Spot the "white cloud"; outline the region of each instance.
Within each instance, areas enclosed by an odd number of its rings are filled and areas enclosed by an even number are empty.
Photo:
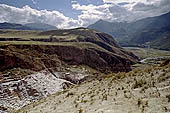
[[[104,3],[116,3],[129,2],[131,3],[137,0],[103,0]]]
[[[4,4],[0,4],[0,22],[9,22],[25,24],[26,23],[40,22],[45,23],[52,25],[54,25],[59,28],[70,28],[74,27],[85,26],[85,27],[95,22],[100,19],[102,19],[108,21],[132,21],[144,18],[149,17],[160,15],[164,13],[166,13],[170,11],[170,0],[103,0],[104,4],[102,5],[95,5],[91,4],[87,5],[82,5],[78,4],[75,0],[72,0],[72,8],[81,12],[82,13],[78,15],[78,19],[74,19],[66,16],[62,13],[58,11],[39,10],[33,9],[28,6],[24,6],[23,8],[18,8],[11,6],[6,5]],[[38,0],[34,0],[32,1],[36,1]]]
[[[143,2],[140,2],[138,1],[132,5],[131,6],[130,10],[134,13],[134,17],[135,19],[139,19],[143,18],[156,16],[166,13],[170,11],[170,0],[143,0]]]
[[[74,4],[72,5],[73,9],[79,10],[83,13],[78,16],[79,21],[81,21],[84,26],[86,26],[95,22],[100,19],[106,20],[109,21],[118,21],[117,19],[121,20],[119,19],[126,13],[127,15],[127,10],[118,6],[114,4],[108,4],[100,5],[96,6],[91,4],[89,5],[82,5],[78,4]]]
[[[22,8],[18,8],[11,6],[6,5],[4,4],[0,4],[0,22],[4,22],[19,23],[21,24],[39,22],[46,23],[52,25],[54,25],[59,28],[68,28],[80,26],[80,23],[78,21],[71,18],[65,16],[61,13],[57,11],[38,10],[30,8],[29,6],[25,6]]]
[[[104,4],[102,5],[91,5],[93,4],[87,5],[81,5],[77,3],[76,4],[72,4],[73,9],[78,10],[79,10],[83,13],[78,16],[79,20],[84,24],[81,24],[86,26],[100,19],[102,19],[108,21],[133,21],[148,17],[157,16],[170,11],[170,0],[103,0]]]
[[[143,3],[153,3],[161,1],[162,0],[103,0],[104,3],[120,3],[124,2],[131,3],[140,3],[138,2]]]
[[[104,3],[111,3],[115,4],[126,3],[126,5],[122,7],[128,8],[126,9],[130,10],[144,10],[146,11],[147,9],[160,8],[166,6],[164,5],[169,5],[170,7],[170,0],[103,0]],[[142,8],[140,9],[135,9],[137,8]]]
[[[73,4],[77,3],[77,1],[73,0],[70,2]]]

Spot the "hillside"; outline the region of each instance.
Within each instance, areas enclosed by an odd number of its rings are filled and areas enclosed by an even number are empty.
[[[57,27],[50,25],[42,23],[30,23],[23,25],[30,28],[33,30],[45,30],[43,31],[48,30],[56,30],[57,28]]]
[[[128,33],[126,27],[128,24],[129,23],[125,23],[121,22],[123,23],[113,22],[109,22],[102,20],[100,20],[95,23],[89,26],[88,27],[88,28],[96,30],[110,34],[110,35],[116,39],[116,41],[121,42],[129,39]]]
[[[170,34],[169,36],[170,30],[170,23],[169,21],[170,17],[170,13],[168,13],[155,17],[151,17],[133,22],[129,23],[120,23],[112,22],[114,23],[102,21],[100,20],[94,24],[89,26],[89,28],[94,29],[108,33],[114,37],[122,46],[139,46],[146,47],[148,46],[159,49],[163,49],[170,50],[169,45],[170,45],[169,40]],[[107,30],[102,30],[105,29]]]
[[[0,110],[13,109],[17,110],[28,104],[33,101],[37,101],[50,95],[63,90],[73,85],[79,84],[84,81],[100,77],[105,73],[109,73],[128,72],[131,70],[131,65],[138,62],[138,57],[131,52],[127,51],[119,46],[111,36],[107,34],[84,28],[76,28],[78,29],[63,30],[43,31],[45,32],[35,31],[31,31],[1,30],[0,41],[0,89]]]
[[[38,35],[36,31],[35,33],[37,34],[38,38],[35,37],[33,38],[18,38],[20,37],[15,38],[9,37],[11,38],[1,38],[2,43],[1,48],[5,48],[8,49],[9,47],[13,49],[18,51],[26,49],[30,50],[30,53],[32,53],[31,49],[36,51],[34,52],[45,54],[54,54],[58,55],[60,59],[64,60],[66,63],[71,64],[84,64],[96,69],[103,71],[103,72],[108,71],[129,71],[130,69],[130,65],[131,63],[136,61],[137,57],[131,53],[126,51],[122,48],[119,47],[112,37],[106,34],[89,30],[87,29],[83,29],[79,28],[81,29],[66,30],[62,30],[50,31],[40,32]],[[31,67],[35,69],[36,69],[35,66],[30,66],[33,65],[31,62],[25,67]],[[39,37],[43,36],[50,36],[47,38],[39,38]],[[5,44],[7,40],[12,42],[9,42],[9,46]],[[3,53],[2,56],[6,56],[7,57],[6,53]],[[20,62],[16,62],[15,65],[19,65]],[[22,60],[19,58],[15,59],[18,60]],[[12,66],[6,66],[6,68],[10,67]],[[3,65],[6,64],[5,61]],[[27,63],[24,64],[27,65]],[[3,69],[3,67],[0,68]],[[41,67],[40,65],[39,68]]]
[[[38,30],[42,31],[49,30],[53,30],[58,29],[54,26],[42,23],[31,23],[23,25],[21,24],[10,23],[4,22],[5,23],[0,23],[0,29],[6,29],[21,30]]]
[[[0,23],[0,29],[9,29],[22,30],[31,30],[29,27],[21,25],[21,24],[10,23],[4,22],[5,23]]]
[[[170,97],[169,93],[170,89],[169,85],[170,75],[170,63],[168,59],[161,66],[155,65],[157,66],[151,66],[147,65],[141,66],[128,73],[111,74],[90,82],[86,82],[78,86],[75,86],[67,90],[55,94],[38,102],[33,103],[17,111],[13,112],[14,113],[72,113],[149,113],[153,112],[158,113],[163,113],[170,112]]]

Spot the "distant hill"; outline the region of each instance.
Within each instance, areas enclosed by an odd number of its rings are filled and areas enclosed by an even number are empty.
[[[111,35],[119,42],[120,42],[126,38],[124,37],[128,38],[128,34],[125,26],[129,25],[127,23],[123,23],[122,21],[122,23],[116,22],[109,22],[102,20],[100,20],[95,23],[89,26],[88,27],[88,28],[96,30],[107,33]]]
[[[134,22],[128,23],[109,22],[108,22],[101,20],[93,24],[88,27],[89,28],[108,33],[114,37],[122,46],[127,46],[131,45],[138,46],[150,46],[154,48],[165,49],[170,50],[170,27],[170,11],[169,13],[161,15],[162,16],[151,17],[140,20]],[[163,41],[167,40],[166,41],[166,42]]]
[[[4,22],[5,23],[0,23],[0,29],[9,29],[22,30],[32,30],[30,28],[21,24],[10,23]]]
[[[163,15],[155,17],[143,19],[144,20],[137,21],[131,24],[132,26],[131,30],[133,30],[136,32],[132,33],[132,39],[129,41],[133,44],[146,45],[146,46],[148,45],[154,48],[165,49],[170,50],[170,20],[170,13],[168,13]],[[139,27],[136,26],[138,25]]]
[[[21,24],[10,23],[4,22],[5,23],[0,23],[0,29],[7,29],[22,30],[43,30],[41,31],[50,30],[54,30],[58,29],[54,26],[42,23],[31,23],[23,25]]]
[[[42,23],[27,23],[29,24],[25,24],[25,26],[35,30],[56,30],[57,28],[57,27],[50,25]]]

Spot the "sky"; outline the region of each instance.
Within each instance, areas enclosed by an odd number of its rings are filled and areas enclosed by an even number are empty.
[[[29,23],[44,23],[56,26],[57,27],[62,29],[65,28],[86,27],[89,25],[94,23],[100,19],[101,19],[112,22],[125,22],[133,21],[149,17],[157,16],[165,13],[170,12],[170,0],[0,0],[0,23],[5,22],[24,24]]]

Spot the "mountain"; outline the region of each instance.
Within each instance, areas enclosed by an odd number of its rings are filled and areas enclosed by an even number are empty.
[[[128,25],[127,23],[123,23],[122,21],[122,23],[114,22],[109,22],[102,20],[100,20],[95,23],[89,26],[88,27],[88,28],[97,30],[103,32],[107,33],[111,35],[113,37],[119,42],[123,41],[124,39],[125,41],[125,36],[127,40],[128,36],[128,33],[126,29],[127,24]]]
[[[101,20],[100,20],[94,24],[89,26],[89,28],[101,31],[108,33],[114,37],[119,43],[120,44],[124,46],[134,45],[135,46],[150,46],[154,48],[170,50],[170,47],[167,45],[170,45],[169,37],[170,37],[169,32],[170,34],[170,20],[169,22],[170,16],[170,12],[159,16],[146,18],[144,19],[129,23],[124,23],[108,22]],[[166,42],[164,43],[161,43],[165,41],[165,37],[166,38]],[[162,46],[162,44],[163,44],[166,46]]]
[[[53,30],[58,29],[54,26],[42,23],[31,23],[23,25],[21,24],[10,23],[4,22],[5,23],[0,23],[0,29],[7,29],[22,30],[43,30],[41,31],[49,30]]]
[[[30,23],[23,25],[25,26],[35,30],[45,30],[43,31],[48,30],[54,30],[58,29],[54,26],[42,23]]]
[[[150,46],[154,48],[170,50],[170,20],[169,22],[170,17],[170,13],[168,13],[160,16],[148,18],[132,23],[133,25],[133,26],[132,30],[136,29],[136,31],[132,34],[133,38],[129,41],[133,44],[143,45]],[[135,27],[138,25],[140,25],[140,27]]]
[[[32,30],[30,28],[21,24],[10,23],[4,22],[5,23],[0,23],[0,29],[9,29],[22,30]]]

